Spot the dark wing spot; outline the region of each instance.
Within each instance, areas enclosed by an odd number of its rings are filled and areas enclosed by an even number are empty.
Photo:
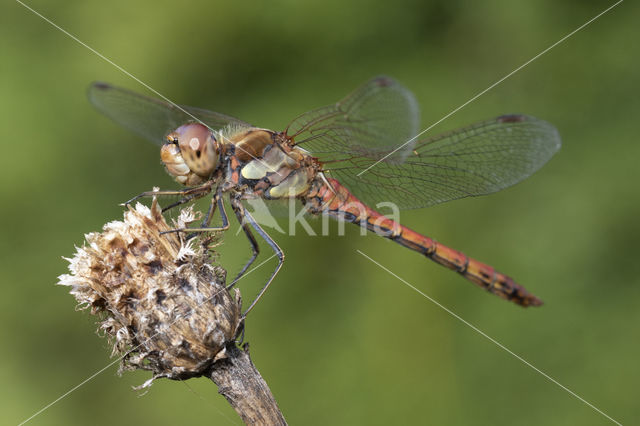
[[[504,115],[497,118],[496,121],[500,123],[509,123],[522,122],[526,121],[526,116],[519,114],[507,114],[509,115]]]
[[[92,84],[93,87],[100,90],[107,90],[113,88],[111,87],[114,87],[109,84],[104,82],[101,82],[97,81]]]
[[[375,79],[375,84],[379,86],[380,87],[388,87],[392,85],[393,84],[393,80],[391,78],[384,76],[380,76]]]

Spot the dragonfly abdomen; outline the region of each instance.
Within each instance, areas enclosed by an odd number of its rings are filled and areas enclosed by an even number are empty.
[[[324,212],[341,220],[358,224],[405,247],[423,254],[437,263],[457,272],[473,283],[502,298],[523,306],[541,306],[542,301],[530,293],[522,286],[506,275],[499,272],[490,266],[467,256],[463,253],[448,247],[428,237],[414,231],[388,218],[367,206],[350,193],[347,189],[334,179],[328,179],[329,186],[323,183],[313,188],[307,197],[307,202],[313,212],[317,213]]]
[[[403,246],[422,253],[433,261],[457,272],[473,283],[502,298],[523,306],[537,306],[542,305],[542,301],[530,293],[522,286],[518,284],[510,277],[497,271],[491,266],[470,257],[461,252],[448,247],[401,225],[401,234],[390,238]]]

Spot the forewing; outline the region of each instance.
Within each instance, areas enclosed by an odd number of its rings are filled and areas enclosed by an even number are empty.
[[[455,199],[492,193],[518,183],[532,174],[545,164],[561,146],[561,140],[555,127],[549,123],[530,116],[520,115],[506,115],[445,134],[417,142],[403,163],[388,162],[382,153],[363,153],[355,154],[349,150],[350,141],[345,139],[333,145],[332,151],[326,155],[331,160],[325,167],[327,176],[335,178],[364,202],[373,206],[381,202],[393,202],[401,208],[416,208],[425,207]]]
[[[250,125],[235,118],[221,114],[193,107],[175,105],[102,82],[95,82],[88,88],[88,97],[93,106],[120,125],[158,144],[164,143],[166,135],[181,125],[190,122],[199,121],[206,125],[213,130],[218,130],[230,124],[236,124],[246,126]]]
[[[419,127],[419,109],[414,95],[406,88],[390,77],[381,76],[370,80],[338,103],[307,112],[294,120],[286,129],[287,136],[293,137],[296,144],[309,151],[315,156],[322,156],[327,160],[336,152],[347,152],[363,155],[373,155],[390,152],[392,148],[403,144],[417,134]],[[413,148],[413,143],[409,143],[386,160],[391,163],[400,163],[406,159]]]

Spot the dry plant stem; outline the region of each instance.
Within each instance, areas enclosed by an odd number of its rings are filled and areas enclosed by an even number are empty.
[[[268,386],[252,362],[249,353],[247,345],[243,351],[233,344],[226,347],[226,358],[217,361],[213,366],[209,375],[212,381],[218,385],[220,394],[224,396],[240,416],[245,423],[251,425],[283,425],[287,424]]]
[[[59,284],[69,287],[80,306],[99,316],[99,330],[113,342],[113,354],[122,357],[120,372],[141,369],[152,371],[153,376],[138,389],[147,388],[160,378],[179,380],[203,376],[211,378],[246,424],[281,425],[286,424],[267,385],[249,358],[248,350],[239,350],[234,343],[243,327],[242,304],[239,290],[229,293],[225,285],[226,271],[211,261],[210,253],[217,236],[188,240],[181,234],[165,234],[173,228],[185,228],[199,217],[189,208],[182,210],[172,227],[164,219],[161,209],[154,198],[150,208],[139,204],[124,213],[124,220],[106,223],[101,233],[86,234],[86,242],[69,261],[69,273],[59,277]]]

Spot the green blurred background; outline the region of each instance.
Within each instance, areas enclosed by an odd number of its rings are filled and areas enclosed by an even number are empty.
[[[299,230],[295,237],[273,234],[288,256],[284,269],[248,320],[247,336],[254,359],[291,424],[375,424],[528,425],[609,424],[606,418],[355,252],[364,252],[620,422],[632,423],[640,417],[637,389],[640,372],[640,303],[638,163],[639,58],[637,54],[639,6],[628,0],[438,126],[434,133],[505,113],[520,112],[541,117],[557,125],[563,139],[563,148],[542,171],[523,183],[497,194],[404,213],[403,223],[513,275],[547,303],[542,308],[525,310],[479,291],[459,276],[383,239],[348,228],[347,237],[309,237]],[[298,113],[336,101],[366,79],[381,73],[392,75],[414,91],[422,107],[422,124],[426,127],[612,4],[607,1],[376,1],[270,2],[66,1],[31,0],[28,4],[174,101],[224,112],[261,126],[279,129]],[[84,98],[87,85],[98,78],[146,93],[143,87],[17,3],[4,1],[0,17],[2,154],[0,267],[2,271],[0,372],[3,382],[0,398],[1,423],[16,425],[111,362],[108,343],[95,335],[95,318],[74,310],[75,302],[65,288],[54,286],[83,235],[123,216],[118,203],[154,186],[177,187],[159,165],[159,150],[96,113]],[[143,398],[130,388],[147,380],[149,373],[127,373],[120,379],[112,366],[32,420],[30,424],[239,424],[239,420],[212,383],[202,378],[185,382],[158,381]],[[249,248],[233,229],[220,250],[222,265],[234,272],[248,258]],[[246,299],[256,292],[274,263],[258,270],[240,286]]]

